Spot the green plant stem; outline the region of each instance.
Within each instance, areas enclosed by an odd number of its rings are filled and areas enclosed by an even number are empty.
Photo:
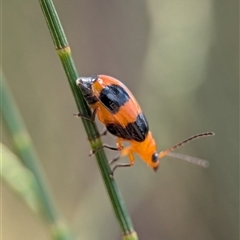
[[[51,194],[46,181],[46,178],[40,165],[40,162],[35,150],[31,139],[20,114],[17,108],[14,100],[10,92],[6,82],[3,77],[2,73],[0,72],[0,78],[1,86],[0,84],[1,99],[0,110],[1,110],[4,122],[13,140],[13,142],[20,158],[28,169],[30,169],[36,179],[37,183],[37,188],[36,190],[42,206],[42,212],[50,225],[56,240],[65,239],[63,240],[71,239],[67,227],[64,223],[56,207],[56,204],[53,202]]]
[[[91,111],[90,109],[84,100],[82,95],[80,91],[76,86],[76,82],[78,75],[76,68],[71,55],[71,51],[56,11],[52,1],[50,0],[39,0],[40,4],[46,20],[52,39],[65,71],[71,88],[79,111],[82,114],[86,116],[91,116]],[[130,217],[125,207],[125,205],[120,192],[114,180],[110,178],[110,168],[105,154],[103,149],[95,154],[106,187],[116,216],[118,220],[123,233],[123,239],[138,239],[133,227]],[[82,121],[89,139],[92,149],[94,149],[101,146],[102,144],[97,128],[95,124],[83,118]]]

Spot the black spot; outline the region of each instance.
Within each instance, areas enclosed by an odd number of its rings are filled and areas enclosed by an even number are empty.
[[[127,102],[128,102],[130,97],[129,96],[127,92],[120,86],[114,84],[109,86],[108,86],[103,89],[102,90],[99,96],[100,101],[101,101],[112,114],[116,114],[119,110],[121,106],[122,106]]]
[[[124,128],[119,124],[107,124],[106,126],[108,131],[112,134],[118,137],[128,140],[134,140],[138,142],[140,142],[144,141],[148,133],[149,129],[149,127],[146,119],[142,112],[137,117],[136,121],[132,123],[130,123]]]
[[[140,113],[137,117],[136,121],[133,123],[129,123],[126,127],[127,132],[130,134],[133,140],[140,142],[144,141],[146,137],[149,130],[148,122],[143,114],[144,113]]]
[[[128,134],[125,128],[124,129],[121,125],[117,124],[107,124],[106,127],[108,131],[112,134],[116,136],[124,139],[131,140],[131,138]]]

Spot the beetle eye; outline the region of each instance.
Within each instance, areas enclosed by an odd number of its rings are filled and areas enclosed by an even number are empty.
[[[152,156],[152,162],[154,162],[154,163],[158,161],[158,154],[155,152]]]

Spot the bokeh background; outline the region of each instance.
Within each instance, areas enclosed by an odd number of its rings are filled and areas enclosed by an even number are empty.
[[[210,166],[207,170],[175,159],[167,158],[163,159],[159,170],[156,174],[138,158],[134,167],[117,171],[115,176],[140,239],[161,240],[237,240],[239,236],[239,170],[238,153],[239,145],[238,50],[238,1],[195,0],[103,1],[80,0],[78,1],[54,1],[70,44],[75,62],[80,75],[85,76],[102,73],[114,76],[126,84],[132,91],[140,103],[156,139],[160,151],[196,133],[206,131],[214,131],[217,136],[196,141],[182,148],[179,152],[209,160]],[[62,67],[55,51],[43,16],[38,1],[9,1],[2,1],[2,64],[4,72],[37,150],[58,206],[71,228],[79,239],[121,239],[121,234],[94,157],[88,158],[90,148],[80,120],[73,117],[77,109]],[[7,185],[3,184],[2,213],[3,239],[13,240],[18,239],[31,240],[50,239],[48,228],[38,217],[34,216],[21,200]],[[114,144],[114,137],[108,135],[102,141]],[[8,135],[3,131],[3,142],[9,143]],[[110,160],[116,154],[108,150],[107,154]]]

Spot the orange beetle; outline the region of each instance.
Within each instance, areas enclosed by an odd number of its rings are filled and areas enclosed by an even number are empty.
[[[117,137],[116,142],[116,148],[105,144],[101,148],[107,148],[113,150],[121,151],[120,155],[111,161],[110,164],[116,161],[121,157],[128,156],[130,162],[118,164],[112,169],[112,174],[117,167],[128,167],[134,165],[134,153],[137,153],[146,164],[155,170],[158,169],[160,159],[167,155],[178,158],[203,166],[207,166],[207,161],[181,154],[172,153],[173,150],[194,139],[202,137],[215,135],[211,132],[201,133],[193,136],[181,142],[166,150],[159,153],[157,151],[155,141],[149,129],[148,123],[138,103],[131,92],[123,83],[112,77],[104,75],[96,75],[98,76],[84,77],[77,79],[76,83],[81,90],[86,101],[93,110],[93,118],[89,119],[94,121],[96,114],[100,122],[104,124],[109,132]],[[128,142],[129,146],[125,147],[123,146],[122,142]],[[100,148],[91,151],[94,153],[100,149]],[[85,117],[80,114],[76,115],[80,117]]]

